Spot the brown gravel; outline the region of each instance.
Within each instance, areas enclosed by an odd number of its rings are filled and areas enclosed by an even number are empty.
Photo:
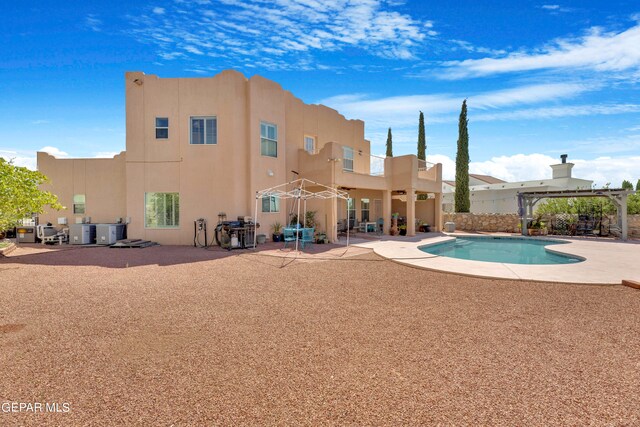
[[[188,247],[156,247],[144,249],[71,248],[19,248],[0,262],[0,402],[68,402],[70,413],[0,413],[0,425],[516,425],[640,425],[640,291],[629,288],[499,281],[458,276],[409,268],[367,253],[348,258],[334,256],[341,248],[320,245],[313,249],[324,262],[299,261],[238,251],[205,250]]]

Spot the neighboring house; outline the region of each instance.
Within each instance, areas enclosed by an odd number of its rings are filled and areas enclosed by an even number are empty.
[[[257,191],[300,178],[349,191],[349,202],[337,199],[308,201],[307,208],[316,211],[317,229],[326,232],[332,241],[337,238],[337,223],[348,214],[359,221],[384,219],[386,233],[391,220],[393,195],[427,193],[434,201],[428,211],[419,213],[438,228],[441,214],[442,165],[427,165],[412,154],[384,159],[384,171],[371,174],[370,143],[364,137],[364,123],[359,120],[347,120],[334,110],[322,105],[307,105],[276,83],[256,75],[247,80],[240,72],[228,70],[210,78],[163,78],[138,72],[128,72],[125,76],[126,104],[126,151],[110,159],[58,159],[46,153],[38,152],[38,169],[51,179],[43,187],[59,196],[66,210],[46,212],[39,220],[55,223],[58,217],[66,217],[71,224],[88,215],[94,223],[114,222],[118,218],[128,218],[128,237],[151,240],[166,244],[189,244],[193,242],[193,220],[206,218],[211,228],[217,222],[218,212],[225,212],[230,220],[240,216],[253,216]],[[273,222],[289,223],[292,202],[271,197],[260,201],[259,232],[270,235]],[[405,205],[409,235],[414,234],[415,202]]]
[[[527,191],[550,191],[584,189],[592,188],[593,181],[575,178],[572,177],[572,169],[575,164],[566,162],[566,155],[562,155],[560,164],[551,165],[552,171],[552,179],[547,179],[513,182],[506,182],[492,176],[470,174],[470,197],[471,205],[470,212],[475,213],[518,213],[517,193]],[[454,212],[455,181],[443,181],[443,210],[447,212]]]

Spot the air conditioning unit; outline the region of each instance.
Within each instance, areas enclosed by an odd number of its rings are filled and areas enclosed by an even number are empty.
[[[96,224],[74,224],[70,226],[69,243],[73,245],[79,245],[92,244],[96,242]]]
[[[96,227],[96,243],[100,245],[111,245],[124,238],[125,224],[97,224]]]

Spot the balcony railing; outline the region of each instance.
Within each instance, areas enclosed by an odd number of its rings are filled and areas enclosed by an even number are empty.
[[[433,163],[428,162],[424,160],[418,159],[418,170],[419,172],[426,171],[430,169],[436,165]]]

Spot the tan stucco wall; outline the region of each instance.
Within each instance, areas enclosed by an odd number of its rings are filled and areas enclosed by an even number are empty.
[[[130,217],[128,236],[156,241],[165,244],[191,244],[193,240],[193,221],[198,218],[207,218],[211,230],[216,225],[218,212],[226,212],[228,220],[240,216],[254,216],[255,192],[299,178],[307,178],[327,185],[357,188],[357,210],[362,197],[373,199],[390,199],[390,190],[440,191],[441,167],[418,173],[416,156],[403,156],[385,160],[385,176],[370,176],[370,142],[364,139],[364,123],[359,120],[347,120],[336,111],[321,105],[307,105],[277,84],[258,75],[248,79],[238,72],[227,70],[213,77],[201,78],[163,78],[138,72],[128,72],[125,76],[126,106],[126,153],[111,160],[56,159],[43,153],[38,158],[39,167],[52,177],[52,183],[66,205],[71,206],[71,197],[87,185],[87,215],[95,222],[112,222],[118,217]],[[144,226],[144,198],[148,192],[178,192],[180,196],[180,225],[175,228],[151,229]],[[217,145],[190,145],[190,120],[191,116],[215,116],[217,120]],[[278,125],[278,158],[262,156],[260,152],[260,121]],[[308,208],[318,211],[319,228],[331,232],[342,212],[338,206],[338,218],[334,212],[336,200],[312,202]],[[261,227],[258,232],[270,235],[273,222],[287,223],[291,204],[283,201],[278,213],[262,213],[260,202],[258,217]],[[169,139],[155,139],[155,117],[167,117],[169,121]],[[343,146],[354,148],[354,172],[344,172],[342,168]],[[305,135],[315,137],[318,154],[310,155],[303,151]],[[389,223],[391,202],[382,214]],[[108,195],[104,202],[98,200],[94,193]]]
[[[37,158],[38,170],[49,178],[49,182],[45,183],[41,188],[57,195],[60,203],[66,208],[60,211],[49,209],[39,216],[40,223],[50,222],[55,225],[60,217],[66,217],[69,224],[75,223],[77,218],[89,216],[94,223],[113,223],[118,218],[126,218],[125,193],[125,160],[126,156],[124,152],[111,159],[58,159],[44,152],[37,152]],[[73,196],[84,194],[86,199],[85,214],[79,215],[73,215]]]

